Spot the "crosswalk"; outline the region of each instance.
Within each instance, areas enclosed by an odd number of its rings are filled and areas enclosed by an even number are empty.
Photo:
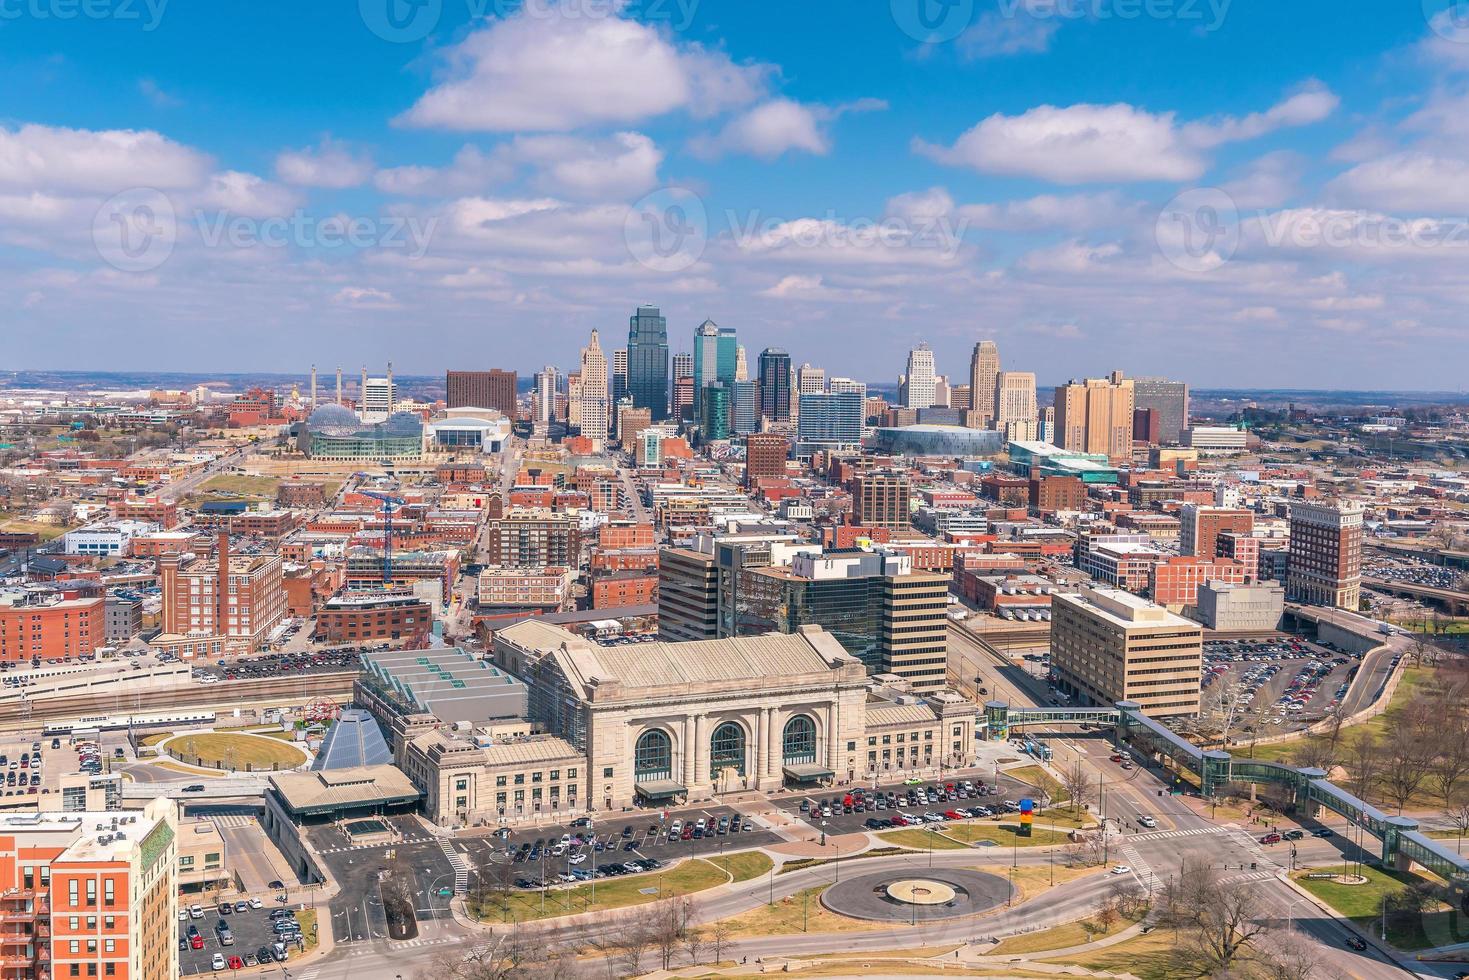
[[[1269,870],[1257,870],[1259,871],[1247,872],[1228,876],[1221,879],[1221,884],[1233,884],[1243,882],[1268,880],[1276,878],[1276,872]]]
[[[420,836],[418,837],[406,837],[398,840],[387,842],[367,843],[322,849],[319,853],[324,854],[331,854],[380,848],[389,848],[404,845],[423,843],[436,839],[428,836]]]
[[[461,855],[447,840],[440,838],[439,844],[455,875],[455,894],[464,895],[467,891],[469,868]]]
[[[258,819],[252,815],[236,814],[223,814],[210,817],[211,821],[220,829],[241,829],[258,826]]]
[[[1143,860],[1131,842],[1127,841],[1122,844],[1119,849],[1139,882],[1151,894],[1159,883],[1159,879],[1155,872]]]
[[[1162,840],[1225,833],[1227,832],[1225,828],[1212,826],[1155,832],[1133,835],[1127,838],[1131,841],[1140,842]]]
[[[440,937],[438,938],[420,938],[398,941],[389,941],[389,947],[395,950],[402,950],[443,945],[462,941],[456,937]]]

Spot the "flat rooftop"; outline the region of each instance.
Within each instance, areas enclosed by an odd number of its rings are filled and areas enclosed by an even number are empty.
[[[456,648],[410,651],[387,651],[362,654],[364,671],[372,681],[418,711],[432,714],[441,721],[479,723],[495,719],[523,717],[528,691],[520,680]]]
[[[1060,604],[1072,605],[1125,630],[1143,627],[1164,627],[1202,631],[1200,624],[1175,614],[1141,597],[1121,590],[1094,587],[1075,594],[1058,594],[1053,597],[1053,605]]]

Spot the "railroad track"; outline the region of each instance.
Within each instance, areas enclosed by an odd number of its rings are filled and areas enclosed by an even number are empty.
[[[295,704],[321,697],[344,699],[350,696],[356,672],[332,672],[279,678],[226,681],[214,685],[190,684],[185,686],[129,693],[84,694],[0,705],[0,730],[15,730],[102,714],[120,714],[176,708],[210,708],[221,710],[270,704]]]

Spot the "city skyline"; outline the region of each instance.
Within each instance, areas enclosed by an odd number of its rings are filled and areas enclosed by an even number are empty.
[[[1467,32],[1436,2],[1384,8],[1367,23],[1343,23],[1324,2],[1271,9],[1234,4],[1217,12],[1086,19],[1048,16],[1039,4],[975,10],[951,33],[925,34],[893,14],[835,26],[813,10],[783,11],[789,29],[774,37],[762,12],[716,1],[669,12],[617,4],[575,19],[549,3],[475,20],[455,5],[406,38],[355,12],[295,11],[160,8],[154,20],[25,18],[7,22],[11,108],[0,132],[4,256],[0,276],[14,362],[42,367],[210,369],[282,370],[284,357],[331,364],[344,346],[410,373],[436,373],[449,349],[533,371],[543,346],[574,351],[592,328],[614,332],[620,308],[656,301],[678,335],[707,317],[734,327],[751,353],[772,346],[833,352],[828,370],[875,380],[921,338],[950,366],[982,336],[1045,378],[1084,375],[1125,347],[1130,374],[1188,377],[1193,385],[1453,389],[1466,342],[1455,279],[1465,154],[1461,128]],[[1318,42],[1280,57],[1259,39],[1314,36]],[[297,65],[322,65],[307,105],[301,103]],[[1221,63],[1246,66],[1225,92],[1212,83]],[[160,218],[167,255],[157,252],[145,214]],[[218,35],[245,42],[203,60]],[[832,45],[798,45],[790,38],[826,33]],[[649,230],[694,240],[645,242]],[[597,57],[551,58],[578,45]],[[411,333],[421,350],[393,351]]]

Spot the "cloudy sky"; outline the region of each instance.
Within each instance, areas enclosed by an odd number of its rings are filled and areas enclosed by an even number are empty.
[[[436,373],[448,367],[571,365],[593,326],[618,347],[637,303],[662,306],[677,351],[706,316],[737,329],[751,353],[775,344],[834,373],[890,381],[916,341],[931,343],[942,371],[963,376],[975,340],[997,339],[1007,368],[1036,370],[1043,382],[1112,370],[1178,376],[1197,385],[1462,389],[1469,349],[1469,17],[1438,0],[1352,5],[1310,0],[866,0],[796,4],[749,0],[88,0],[17,0],[0,11],[0,367],[299,371],[393,360],[402,373]]]

